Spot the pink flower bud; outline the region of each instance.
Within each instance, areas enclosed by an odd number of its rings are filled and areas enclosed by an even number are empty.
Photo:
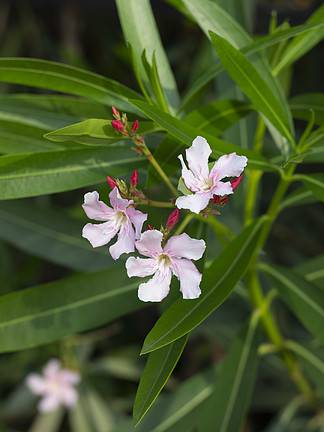
[[[107,176],[106,179],[109,186],[112,191],[117,185],[117,184],[116,180],[109,176]]]
[[[114,118],[119,120],[120,118],[120,112],[115,108],[117,107],[112,106],[112,113],[114,117]]]
[[[180,215],[180,212],[178,208],[177,208],[171,212],[169,216],[166,224],[166,228],[169,230],[173,229],[176,224],[178,223]]]
[[[222,206],[228,203],[229,199],[227,195],[224,196],[214,195],[212,200],[214,204]]]
[[[130,182],[131,186],[135,187],[135,189],[138,183],[138,171],[135,169],[132,174],[130,178]]]
[[[133,132],[131,133],[134,133],[138,130],[139,126],[139,121],[137,120],[135,120],[132,125],[131,131]]]
[[[112,127],[117,131],[119,132],[123,132],[124,131],[124,127],[123,123],[119,120],[112,120],[111,123]]]
[[[240,176],[232,180],[231,179],[231,184],[233,191],[235,191],[242,181],[243,179],[243,175],[240,175]]]

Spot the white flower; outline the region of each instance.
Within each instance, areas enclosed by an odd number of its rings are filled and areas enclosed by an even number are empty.
[[[202,276],[191,260],[197,260],[201,258],[205,250],[206,246],[204,240],[198,240],[190,238],[186,233],[171,237],[163,248],[162,245],[163,234],[157,230],[148,230],[142,234],[140,240],[136,242],[136,249],[148,259],[130,257],[126,262],[126,266],[128,277],[138,276],[139,277],[153,276],[149,281],[139,285],[138,296],[140,300],[156,302],[160,301],[166,297],[169,292],[172,275],[174,275],[180,280],[180,289],[184,299],[192,299],[197,298],[201,295],[200,284]]]
[[[41,375],[33,373],[27,376],[26,381],[27,385],[34,395],[42,396],[38,406],[39,411],[43,412],[47,412],[55,410],[60,406],[64,406],[68,408],[74,407],[78,399],[78,393],[74,387],[80,382],[80,376],[77,372],[62,368],[60,362],[54,359],[49,361],[43,370],[43,374]]]
[[[89,223],[84,226],[82,236],[88,240],[94,248],[107,244],[118,232],[118,240],[114,245],[110,246],[109,251],[113,259],[118,259],[122,253],[127,253],[134,252],[135,248],[135,240],[139,238],[141,233],[142,227],[147,218],[147,214],[141,212],[133,207],[133,201],[121,198],[118,188],[116,186],[109,194],[110,201],[112,208],[108,206],[103,202],[99,200],[99,195],[96,191],[85,194],[83,208],[87,216],[91,219],[98,221],[105,221],[101,224],[93,224]]]
[[[239,156],[234,153],[221,156],[215,163],[210,171],[208,164],[209,157],[212,152],[208,142],[203,137],[197,136],[194,140],[191,147],[186,150],[186,157],[189,168],[185,165],[182,155],[178,155],[182,166],[182,177],[186,186],[193,194],[179,197],[176,201],[176,206],[180,209],[188,209],[197,214],[208,206],[209,201],[214,195],[221,196],[229,195],[233,193],[233,189],[230,181],[222,182],[224,178],[240,176],[247,164],[247,158],[244,156]]]

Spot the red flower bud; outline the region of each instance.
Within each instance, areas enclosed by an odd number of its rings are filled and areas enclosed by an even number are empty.
[[[233,191],[235,191],[242,181],[243,179],[243,175],[240,175],[240,176],[230,181],[231,183],[231,184]]]
[[[116,180],[109,176],[107,176],[106,179],[109,186],[112,191],[117,185],[117,184]]]
[[[135,169],[132,174],[130,178],[130,182],[131,186],[135,187],[135,189],[138,183],[138,171]]]
[[[229,199],[227,195],[224,196],[214,195],[212,200],[214,204],[222,206],[228,203]]]
[[[134,133],[138,130],[139,126],[139,121],[137,120],[135,120],[132,125],[131,131],[133,132],[131,133]]]
[[[150,224],[148,224],[147,229],[150,230],[154,230],[154,226],[153,226]]]
[[[114,118],[119,119],[120,119],[120,112],[115,108],[117,107],[112,106],[112,113],[114,117]]]
[[[119,132],[123,132],[124,131],[124,127],[123,123],[119,120],[112,120],[111,123],[112,127],[117,131]]]
[[[171,212],[167,220],[166,227],[169,230],[173,229],[176,224],[178,223],[180,215],[180,212],[178,208],[177,208]]]

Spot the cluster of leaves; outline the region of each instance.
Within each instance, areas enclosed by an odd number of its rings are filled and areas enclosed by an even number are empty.
[[[322,257],[291,270],[273,265],[264,252],[271,225],[283,209],[324,199],[324,177],[322,173],[302,174],[303,163],[317,164],[324,161],[323,94],[304,94],[289,100],[289,82],[285,79],[293,64],[324,38],[324,6],[320,7],[303,26],[291,27],[286,23],[278,26],[274,19],[268,35],[254,39],[214,0],[172,0],[172,4],[202,29],[214,51],[211,64],[181,98],[162,45],[148,0],[116,0],[118,11],[140,93],[108,78],[62,64],[34,59],[0,58],[0,82],[29,86],[71,95],[8,94],[0,97],[0,237],[27,252],[63,266],[79,273],[56,281],[2,295],[0,303],[0,352],[6,353],[60,341],[67,361],[81,364],[89,356],[85,342],[77,355],[64,338],[111,323],[117,319],[148,306],[137,299],[137,283],[127,278],[122,264],[112,264],[104,250],[92,250],[80,236],[80,221],[73,215],[74,209],[65,214],[47,207],[43,201],[21,199],[69,191],[102,183],[108,174],[115,177],[128,176],[132,169],[140,168],[148,190],[156,194],[168,194],[149,162],[132,151],[129,141],[116,135],[109,119],[112,104],[141,120],[141,130],[158,163],[174,182],[179,176],[177,156],[198,135],[205,136],[212,148],[214,158],[230,152],[246,155],[249,161],[244,202],[240,209],[243,221],[233,230],[223,217],[192,220],[191,229],[204,233],[210,252],[203,269],[202,296],[193,302],[176,299],[163,313],[145,339],[141,354],[148,354],[147,364],[141,375],[134,406],[134,418],[138,432],[207,431],[238,432],[244,423],[250,404],[259,366],[259,379],[277,368],[281,377],[288,375],[295,387],[289,389],[290,402],[268,431],[315,430],[320,423],[324,380],[324,358],[321,352],[323,343],[324,305]],[[176,387],[175,391],[157,398],[178,362],[192,332],[204,328],[207,318],[216,320],[213,329],[216,334],[222,335],[219,305],[228,305],[238,296],[240,307],[247,311],[242,330],[233,324],[230,345],[221,363],[195,375]],[[133,421],[124,416],[116,423],[99,394],[84,382],[80,390],[80,403],[70,415],[71,428],[75,431],[134,431]],[[284,303],[305,329],[301,342],[284,338],[272,311],[273,301]],[[206,86],[226,73],[239,96],[235,99],[216,99],[202,106],[200,101]],[[265,215],[260,215],[257,206],[257,193],[264,173],[277,176],[278,186]],[[240,128],[246,122],[255,122],[255,138],[249,146],[242,145],[242,137],[234,144],[225,138],[229,128]],[[57,431],[62,421],[62,411],[37,418],[32,431]],[[124,363],[109,357],[84,367],[89,376],[103,369],[116,372]],[[303,135],[297,138],[293,119],[307,120]],[[129,379],[138,379],[138,371],[126,364],[122,375]],[[295,183],[300,187],[290,194],[290,186]],[[120,414],[127,405],[115,408]],[[280,398],[280,389],[273,398]]]

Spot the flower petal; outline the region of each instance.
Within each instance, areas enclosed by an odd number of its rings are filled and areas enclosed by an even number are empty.
[[[161,244],[163,238],[163,234],[157,230],[149,230],[142,233],[141,238],[136,243],[136,248],[142,255],[150,257],[154,257],[162,253],[162,249]]]
[[[85,194],[84,197],[84,203],[82,206],[87,216],[91,219],[99,221],[107,221],[112,213],[114,211],[103,202],[99,200],[99,195],[97,191],[93,191]]]
[[[66,369],[64,369],[60,372],[62,380],[66,383],[71,384],[78,384],[80,381],[80,375],[78,372]]]
[[[38,405],[38,408],[40,412],[50,412],[55,410],[59,407],[60,403],[60,402],[57,396],[52,395],[48,395],[41,399]]]
[[[60,371],[61,367],[61,363],[59,360],[55,359],[51,359],[46,365],[43,370],[43,373],[45,377],[52,377],[54,376]]]
[[[26,379],[26,383],[31,392],[36,395],[40,395],[43,394],[46,386],[43,378],[38,374],[33,373],[28,375]]]
[[[114,245],[110,246],[109,251],[113,259],[116,260],[124,253],[129,253],[135,251],[135,232],[129,219],[121,225],[118,236],[118,240]]]
[[[195,192],[199,190],[198,181],[195,177],[194,175],[186,166],[182,155],[179,155],[178,157],[181,163],[182,169],[182,178],[187,188],[192,191]]]
[[[212,152],[210,147],[206,139],[198,135],[193,141],[191,147],[186,150],[186,157],[188,164],[189,168],[197,177],[202,178],[208,178],[209,172],[208,161],[210,156]]]
[[[102,246],[106,244],[117,234],[118,230],[118,226],[113,221],[109,221],[101,224],[93,224],[89,223],[84,226],[82,233],[82,237],[86,238],[91,244],[93,248]]]
[[[133,201],[131,200],[123,199],[120,195],[120,193],[117,187],[115,187],[109,194],[109,196],[110,202],[114,210],[124,211],[129,205],[133,204]]]
[[[208,192],[204,193],[195,193],[195,194],[178,197],[176,201],[176,206],[180,209],[188,209],[193,212],[198,214],[205,208],[206,208],[213,194],[211,192]]]
[[[139,299],[145,302],[157,302],[161,301],[168,295],[170,288],[170,284],[172,275],[171,270],[168,268],[163,271],[158,270],[151,279],[147,282],[139,285],[138,294]]]
[[[61,391],[60,398],[61,400],[63,405],[64,405],[68,408],[74,407],[75,406],[78,399],[78,392],[72,387],[66,387]]]
[[[139,239],[141,235],[142,228],[144,223],[147,219],[148,215],[140,211],[135,209],[134,207],[129,207],[126,211],[127,216],[129,217],[131,221],[135,228],[135,231],[136,239]]]
[[[184,299],[194,299],[199,297],[201,293],[200,284],[202,277],[201,273],[197,269],[193,263],[189,260],[185,259],[173,259],[172,261],[173,265],[172,268],[175,274],[180,282],[180,290],[182,293]]]
[[[156,264],[156,260],[151,258],[144,258],[146,259],[141,258],[129,257],[126,262],[126,266],[128,277],[138,276],[139,277],[143,277],[150,276],[154,274],[157,268]]]
[[[245,156],[239,156],[234,153],[229,154],[221,156],[215,163],[210,173],[210,177],[215,179],[220,180],[226,177],[238,177],[243,171],[247,164],[248,160]]]
[[[212,190],[213,195],[223,196],[228,195],[233,193],[233,189],[231,184],[230,182],[226,182],[218,181],[215,185]]]
[[[164,249],[164,251],[168,253],[171,257],[192,259],[197,260],[201,258],[206,248],[205,240],[200,240],[194,239],[185,233],[171,237],[168,241]]]

